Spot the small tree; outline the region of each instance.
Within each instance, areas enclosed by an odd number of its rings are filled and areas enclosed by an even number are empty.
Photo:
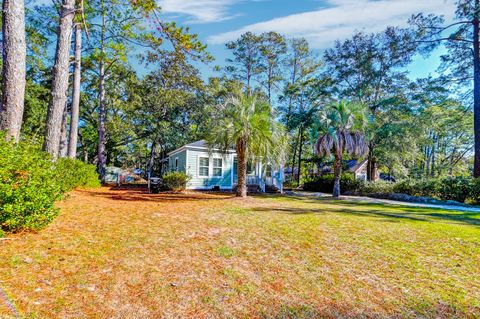
[[[263,99],[257,96],[247,96],[242,94],[238,97],[229,97],[224,104],[219,107],[218,118],[212,122],[216,124],[211,128],[209,136],[207,140],[211,148],[218,147],[224,151],[235,145],[237,154],[238,164],[238,178],[237,197],[247,197],[246,175],[248,159],[255,160],[269,161],[278,163],[283,160],[286,148],[287,142],[285,131],[282,125],[276,121],[272,113],[272,109],[269,103]]]
[[[320,112],[317,124],[319,130],[319,134],[315,146],[315,150],[318,155],[327,157],[334,156],[334,185],[332,194],[334,198],[340,196],[340,180],[342,172],[342,165],[343,157],[345,153],[358,157],[365,155],[368,151],[364,133],[367,122],[366,109],[362,104],[357,104],[343,101],[329,106]]]

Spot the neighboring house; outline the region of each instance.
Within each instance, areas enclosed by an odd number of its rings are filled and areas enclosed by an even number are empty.
[[[104,182],[107,184],[114,184],[118,185],[127,183],[131,184],[134,183],[141,184],[146,182],[141,176],[144,170],[139,169],[135,169],[131,170],[119,168],[119,167],[110,166],[106,167],[105,174]]]
[[[367,165],[368,161],[366,159],[360,162],[354,159],[352,160],[344,161],[344,169],[345,167],[344,173],[351,173],[354,175],[355,179],[366,181],[367,179]],[[328,174],[333,173],[331,166],[326,165],[322,167],[321,168],[321,174]]]
[[[366,181],[367,179],[367,166],[368,160],[364,160],[360,162],[356,161],[358,160],[353,160],[347,161],[347,165],[348,171],[349,172],[353,173],[355,179]]]
[[[193,143],[187,144],[169,153],[168,154],[168,166],[170,171],[179,171],[184,172],[191,177],[187,185],[187,189],[207,190],[212,189],[233,190],[237,185],[238,178],[237,173],[237,157],[235,149],[230,149],[226,152],[222,152],[218,149],[214,149],[210,151],[205,141],[201,140]],[[247,184],[249,188],[256,187],[263,192],[270,190],[275,190],[283,191],[283,166],[266,165],[258,161],[248,163],[247,172]]]

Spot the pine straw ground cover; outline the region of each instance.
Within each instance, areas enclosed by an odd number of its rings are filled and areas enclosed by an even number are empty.
[[[268,197],[256,197],[241,201],[231,196],[195,193],[177,195],[171,194],[150,195],[137,190],[114,190],[103,189],[74,191],[61,205],[61,214],[49,227],[39,232],[13,235],[7,240],[0,240],[0,285],[20,313],[27,318],[310,318],[351,317],[355,318],[414,317],[429,318],[480,317],[480,214],[457,213],[439,210],[353,203],[323,199]],[[14,317],[0,295],[0,317]]]

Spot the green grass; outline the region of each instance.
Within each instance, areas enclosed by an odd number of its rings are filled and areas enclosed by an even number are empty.
[[[76,192],[62,204],[62,214],[50,227],[37,234],[18,234],[11,240],[0,242],[0,283],[25,317],[46,318],[68,317],[89,318],[136,318],[286,318],[475,318],[480,317],[480,214],[401,206],[357,203],[327,199],[261,196],[244,201],[222,195],[189,194],[149,195],[126,191],[122,192],[104,190]],[[0,317],[11,315],[0,300]]]

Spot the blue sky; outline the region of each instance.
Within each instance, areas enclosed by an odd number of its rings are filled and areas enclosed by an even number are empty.
[[[331,46],[336,39],[345,39],[352,35],[355,30],[362,30],[368,32],[380,31],[389,25],[400,26],[405,26],[408,18],[413,14],[420,12],[429,12],[446,16],[447,20],[452,20],[455,9],[454,0],[159,0],[163,13],[163,18],[176,21],[182,25],[189,26],[192,32],[199,34],[201,40],[208,44],[208,49],[217,59],[214,64],[223,65],[228,53],[225,49],[225,43],[236,38],[241,34],[247,31],[258,33],[269,31],[276,31],[290,37],[306,37],[313,48],[319,52]],[[440,52],[436,52],[429,59],[417,58],[409,68],[412,78],[419,76],[426,76],[429,72],[433,72],[438,65]],[[210,72],[208,67],[202,67],[202,71],[208,76]]]

